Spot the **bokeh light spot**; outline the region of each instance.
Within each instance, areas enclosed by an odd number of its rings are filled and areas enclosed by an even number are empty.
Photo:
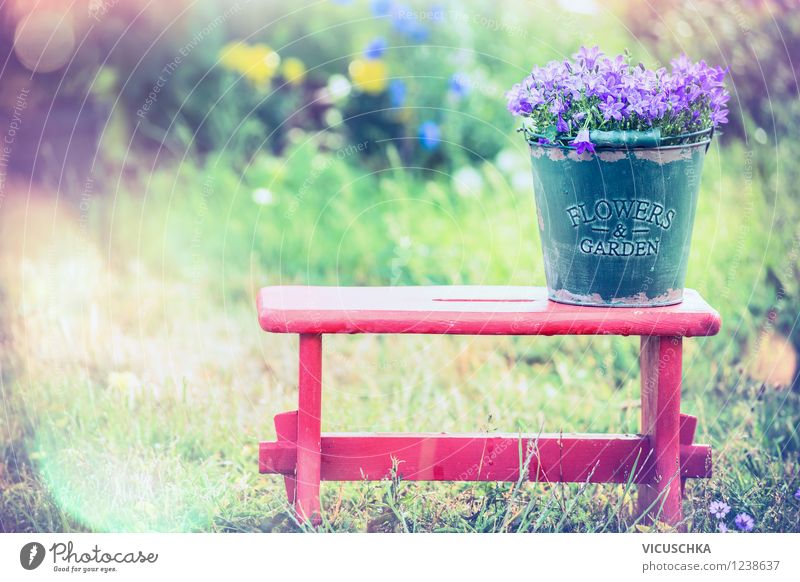
[[[19,22],[16,28],[14,38],[14,51],[19,61],[29,70],[40,73],[45,73],[58,70],[66,64],[72,56],[75,45],[75,35],[71,17],[57,12],[43,11],[33,13],[27,18]]]

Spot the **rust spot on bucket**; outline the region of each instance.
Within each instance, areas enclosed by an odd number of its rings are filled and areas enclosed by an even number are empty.
[[[627,155],[625,151],[617,150],[610,151],[602,151],[597,154],[600,160],[607,162],[616,162],[627,158]]]
[[[637,159],[641,159],[651,161],[661,165],[683,160],[692,160],[692,150],[688,148],[676,148],[674,149],[638,149],[633,151]]]
[[[683,297],[683,289],[670,289],[656,297],[648,297],[644,291],[625,297],[604,298],[597,293],[583,295],[572,293],[565,289],[561,289],[550,293],[553,301],[571,304],[609,307],[650,307],[670,305],[680,303]]]

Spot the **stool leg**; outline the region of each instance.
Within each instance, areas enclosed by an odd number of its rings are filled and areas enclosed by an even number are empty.
[[[302,521],[309,520],[316,526],[321,522],[320,505],[321,428],[321,410],[322,336],[315,334],[301,334],[299,352],[299,402],[297,424],[297,460],[295,510]]]
[[[697,423],[697,418],[693,416],[680,413],[680,445],[692,445],[694,441]],[[687,478],[681,477],[681,494],[682,500],[686,495],[685,487]]]
[[[297,419],[298,415],[297,411],[291,411],[278,414],[274,418],[277,441],[287,441],[296,444],[297,440]],[[287,494],[288,500],[291,505],[295,505],[296,491],[296,466],[295,471],[292,475],[284,475],[285,490]]]
[[[682,368],[682,337],[670,337],[642,336],[641,341],[640,361],[641,373],[642,433],[649,436],[651,445],[651,454],[654,470],[651,484],[639,486],[639,511],[644,514],[650,508],[645,520],[651,523],[657,514],[661,520],[671,525],[678,525],[682,519],[682,510],[679,433],[680,429],[680,399]]]

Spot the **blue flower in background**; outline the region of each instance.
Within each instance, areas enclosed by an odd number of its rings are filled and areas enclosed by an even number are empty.
[[[388,16],[392,10],[393,4],[392,0],[371,0],[370,5],[371,10],[374,15],[379,17]]]
[[[400,107],[404,104],[407,90],[406,85],[402,80],[396,79],[390,82],[388,90],[389,92],[390,102],[393,107]]]
[[[381,57],[385,51],[387,47],[387,43],[385,39],[381,37],[377,37],[370,41],[364,51],[364,56],[368,59],[377,59]]]
[[[399,33],[418,43],[427,40],[429,33],[428,28],[421,24],[416,14],[412,9],[405,5],[398,5],[392,10],[393,28]]]
[[[465,96],[469,93],[469,88],[466,82],[466,77],[460,73],[455,73],[450,79],[449,85],[449,89],[456,97],[461,98]]]
[[[429,33],[428,28],[416,22],[412,22],[410,27],[406,30],[404,34],[409,37],[412,41],[418,42],[422,42],[428,39]]]
[[[432,151],[439,147],[441,139],[441,134],[439,126],[434,121],[426,121],[419,126],[419,137],[423,148],[427,150]]]

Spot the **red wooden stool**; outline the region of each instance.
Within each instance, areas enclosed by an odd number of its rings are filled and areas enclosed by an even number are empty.
[[[640,513],[677,525],[682,519],[682,488],[685,478],[711,476],[711,446],[693,443],[697,418],[680,413],[683,337],[716,335],[720,327],[720,316],[694,290],[686,290],[684,301],[675,306],[643,308],[609,308],[572,306],[548,301],[545,288],[466,286],[372,288],[367,287],[266,287],[258,294],[258,311],[261,328],[272,333],[299,333],[299,410],[275,415],[277,441],[260,443],[259,472],[284,475],[287,494],[300,519],[320,523],[320,481],[380,480],[390,476],[394,460],[399,460],[402,480],[467,481],[519,481],[520,475],[532,481],[638,483]],[[387,333],[494,335],[641,335],[640,363],[641,367],[642,434],[429,434],[321,433],[322,334]]]

